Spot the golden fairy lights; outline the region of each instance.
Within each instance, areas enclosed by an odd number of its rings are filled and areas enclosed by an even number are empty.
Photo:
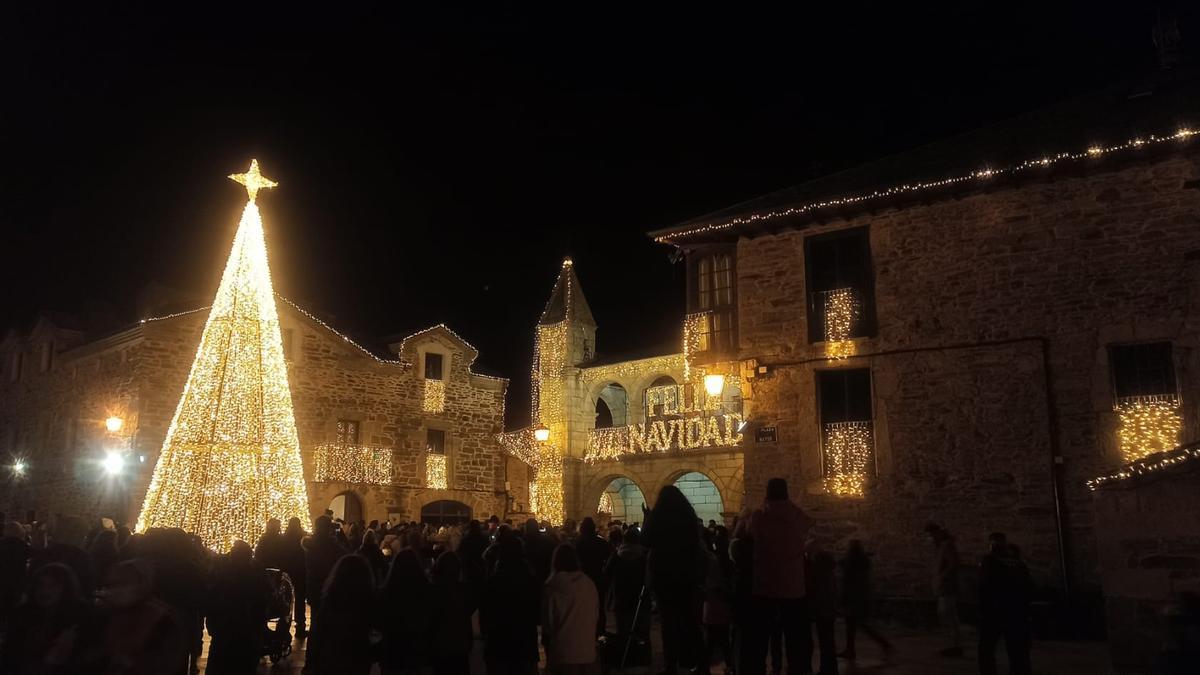
[[[338,443],[317,446],[314,451],[314,482],[342,482],[383,485],[392,484],[393,453],[391,449]]]
[[[178,527],[200,536],[208,547],[227,551],[235,539],[256,541],[269,518],[296,518],[309,525],[308,502],[274,295],[271,281],[261,216],[254,200],[259,189],[275,186],[260,174],[255,161],[248,172],[231,177],[247,187],[249,198],[201,338],[199,348],[162,447],[136,527],[140,532],[152,527]]]
[[[598,514],[608,515],[612,515],[614,509],[611,495],[606,491],[601,493],[600,499],[596,509]]]
[[[446,455],[437,453],[426,453],[426,487],[432,489],[447,489],[447,470]]]
[[[1094,145],[1082,151],[1060,153],[1028,160],[1004,168],[984,168],[961,175],[938,180],[901,184],[863,194],[836,198],[738,217],[726,221],[679,228],[656,236],[655,241],[661,243],[670,243],[694,236],[728,229],[741,225],[799,215],[827,207],[845,206],[897,195],[938,188],[1008,174],[1016,174],[1062,162],[1075,161],[1177,140],[1186,140],[1200,132],[1184,128],[1164,136],[1150,135],[1146,137],[1130,139],[1123,143],[1107,147]]]
[[[1119,417],[1118,439],[1122,456],[1125,462],[1134,462],[1154,453],[1173,449],[1177,445],[1182,425],[1179,403],[1177,396],[1147,396],[1127,397],[1119,399],[1115,407]]]
[[[584,460],[590,462],[619,459],[631,455],[664,452],[675,450],[690,450],[708,447],[727,447],[739,445],[744,437],[740,431],[742,420],[741,414],[730,413],[721,415],[701,416],[663,420],[611,429],[593,430],[589,432],[589,445]]]
[[[862,496],[872,461],[873,445],[872,423],[868,421],[829,423],[825,425],[824,451],[824,485],[827,492],[840,496]]]
[[[851,339],[860,312],[856,291],[852,288],[841,288],[821,293],[823,297],[825,330],[825,354],[832,359],[843,359],[855,354],[855,345]]]
[[[445,408],[446,389],[444,380],[432,379],[425,379],[423,387],[423,399],[422,408],[424,412],[431,413],[442,413]]]
[[[1179,448],[1130,463],[1115,472],[1088,480],[1086,483],[1091,490],[1095,490],[1110,484],[1116,482],[1161,471],[1183,463],[1200,460],[1200,444],[1190,444]]]
[[[685,381],[691,378],[692,363],[696,355],[702,351],[702,339],[710,312],[698,312],[685,315],[683,326],[683,373]]]

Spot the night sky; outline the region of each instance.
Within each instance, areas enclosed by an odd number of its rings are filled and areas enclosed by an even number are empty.
[[[246,195],[224,176],[244,170],[252,155],[281,187],[260,197],[277,290],[364,342],[445,321],[481,350],[480,364],[511,378],[511,423],[526,415],[533,328],[565,254],[573,257],[600,328],[599,351],[617,353],[676,340],[683,311],[683,269],[644,233],[833,170],[993,122],[1155,68],[1154,2],[1077,3],[1050,10],[1036,4],[966,1],[922,10],[914,3],[840,3],[840,10],[770,11],[729,6],[723,11],[605,3],[453,9],[438,3],[323,3],[319,5],[246,3],[172,15],[86,4],[19,3],[0,20],[3,79],[0,221],[3,225],[1,326],[25,329],[37,310],[95,311],[133,322],[140,291],[156,283],[207,303],[215,289]],[[1193,9],[1180,14],[1188,51],[1200,43]]]

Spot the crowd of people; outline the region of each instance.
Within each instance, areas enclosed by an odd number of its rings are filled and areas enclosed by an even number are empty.
[[[871,556],[854,540],[839,561],[810,535],[814,522],[789,498],[786,481],[771,479],[763,505],[739,518],[731,530],[714,522],[703,525],[685,496],[674,486],[664,487],[640,523],[609,522],[601,529],[590,517],[555,529],[531,519],[518,526],[495,519],[447,528],[415,523],[341,523],[324,514],[307,534],[299,520],[269,522],[256,545],[239,541],[222,556],[178,528],[133,533],[109,520],[89,533],[82,548],[54,540],[45,529],[6,522],[0,544],[0,674],[197,674],[204,629],[211,638],[205,671],[211,675],[255,673],[269,639],[268,618],[279,618],[275,631],[294,629],[296,639],[306,639],[305,673],[366,675],[376,663],[384,674],[468,675],[477,630],[488,675],[536,675],[541,664],[553,675],[586,675],[607,667],[651,666],[651,614],[659,616],[663,674],[682,668],[705,675],[717,664],[728,674],[809,673],[836,674],[839,658],[854,660],[860,631],[890,655],[893,646],[871,625]],[[1016,548],[996,533],[980,570],[980,670],[995,673],[994,649],[1003,636],[1013,674],[1029,673],[1029,576]],[[952,535],[930,524],[935,592],[947,631],[946,655],[962,654],[957,627],[958,559]],[[292,616],[274,617],[282,575],[267,570],[281,570],[291,582]],[[834,621],[845,620],[843,651],[837,652]]]

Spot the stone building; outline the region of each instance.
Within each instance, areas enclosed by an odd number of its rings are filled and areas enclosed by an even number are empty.
[[[651,505],[661,487],[673,484],[683,489],[702,519],[723,522],[735,516],[742,505],[742,386],[735,362],[708,363],[704,368],[693,367],[694,356],[712,341],[724,339],[694,317],[685,318],[678,344],[651,356],[609,359],[597,353],[597,327],[571,259],[566,258],[536,329],[532,411],[534,427],[542,426],[547,438],[539,442],[531,428],[503,434],[501,440],[515,457],[523,459],[531,469],[521,502],[547,521],[595,516],[640,523],[642,504]]]
[[[880,585],[888,594],[928,594],[929,549],[921,530],[932,519],[954,532],[969,568],[985,550],[988,532],[1004,530],[1019,547],[1041,587],[1094,593],[1100,580],[1092,500],[1084,481],[1125,462],[1197,437],[1200,353],[1200,147],[1188,122],[1200,123],[1196,86],[1165,82],[1155,87],[1110,91],[781,191],[650,234],[687,255],[690,312],[706,312],[731,335],[694,361],[699,368],[711,360],[740,362],[748,424],[742,449],[747,504],[761,501],[768,477],[783,476],[834,547],[858,537],[875,553]],[[732,291],[717,300],[705,290],[724,286],[730,276]]]
[[[444,325],[434,326],[390,344],[384,354],[373,353],[281,297],[278,305],[289,378],[312,515],[331,509],[343,519],[392,519],[438,521],[505,515],[508,504],[505,486],[508,459],[497,445],[496,435],[502,428],[506,380],[473,371],[477,350]],[[92,337],[60,316],[42,315],[25,335],[11,330],[0,346],[0,443],[7,457],[0,507],[22,518],[113,516],[130,522],[137,513],[196,350],[208,311],[198,310],[148,320],[106,336]]]

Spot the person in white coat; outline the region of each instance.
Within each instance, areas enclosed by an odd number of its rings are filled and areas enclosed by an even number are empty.
[[[555,549],[552,560],[552,571],[545,583],[542,601],[542,641],[545,648],[548,669],[552,675],[593,675],[598,672],[595,629],[599,606],[598,594],[595,585],[582,570],[575,547],[564,542]]]

